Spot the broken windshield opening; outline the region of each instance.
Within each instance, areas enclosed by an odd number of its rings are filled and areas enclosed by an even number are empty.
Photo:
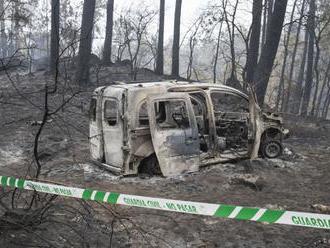
[[[248,106],[248,100],[243,97],[237,95],[219,92],[214,92],[210,94],[212,95],[211,96],[214,107],[214,111],[217,112],[233,112],[248,113],[249,111]]]
[[[160,101],[155,103],[155,107],[156,121],[158,127],[163,128],[179,128],[184,129],[189,128],[190,125],[188,116],[187,112],[186,103],[183,101],[179,101],[175,100],[177,101]]]

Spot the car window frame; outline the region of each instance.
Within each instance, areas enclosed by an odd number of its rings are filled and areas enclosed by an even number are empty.
[[[221,90],[211,90],[210,93],[210,98],[213,108],[213,112],[216,113],[220,112],[222,111],[216,111],[215,106],[213,101],[212,96],[213,93],[222,94],[227,94],[232,95],[234,96],[243,98],[247,102],[246,109],[249,111],[245,112],[238,112],[228,111],[224,111],[222,112],[234,113],[243,113],[248,114],[250,113],[249,106],[249,99],[244,96],[244,95],[236,93],[236,92],[227,91]]]
[[[119,107],[120,107],[118,99],[112,98],[106,98],[103,103],[103,121],[106,122],[107,126],[108,127],[112,128],[118,126],[119,122]],[[110,125],[108,120],[106,118],[106,103],[110,101],[115,102],[116,104],[117,109],[116,114],[116,124],[114,125]]]

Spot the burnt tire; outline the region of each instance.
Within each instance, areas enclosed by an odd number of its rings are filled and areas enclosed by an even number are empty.
[[[267,140],[262,143],[261,152],[263,157],[266,158],[275,158],[279,157],[282,153],[283,148],[281,142],[276,140]]]
[[[146,175],[151,176],[158,175],[162,175],[158,161],[158,160],[155,154],[153,154],[143,160],[140,165],[138,171],[139,175]]]

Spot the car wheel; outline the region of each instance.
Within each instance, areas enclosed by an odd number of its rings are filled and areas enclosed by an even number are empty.
[[[270,158],[275,158],[279,157],[282,153],[282,146],[280,142],[276,140],[269,140],[265,142],[263,142],[262,147],[262,153],[263,157]]]

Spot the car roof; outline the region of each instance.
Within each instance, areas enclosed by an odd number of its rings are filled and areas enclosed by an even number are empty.
[[[168,87],[168,90],[172,92],[177,92],[197,90],[203,90],[212,89],[228,91],[230,92],[239,94],[247,98],[249,97],[244,93],[234,88],[221,84],[214,84],[199,82],[193,82],[181,81],[170,80],[166,81],[161,81],[139,82],[116,82],[112,85],[107,86],[99,87],[93,92],[96,93],[100,90],[106,88],[120,88],[129,90],[131,89],[135,89],[138,87],[142,89],[145,88],[153,87],[158,86],[164,86]]]
[[[213,90],[211,89],[221,90],[225,91],[239,94],[247,98],[248,96],[244,93],[237,89],[221,84],[213,84],[196,82],[193,83],[184,85],[180,85],[174,86],[169,87],[169,91],[175,92],[184,91],[201,90],[199,89],[208,90]]]

